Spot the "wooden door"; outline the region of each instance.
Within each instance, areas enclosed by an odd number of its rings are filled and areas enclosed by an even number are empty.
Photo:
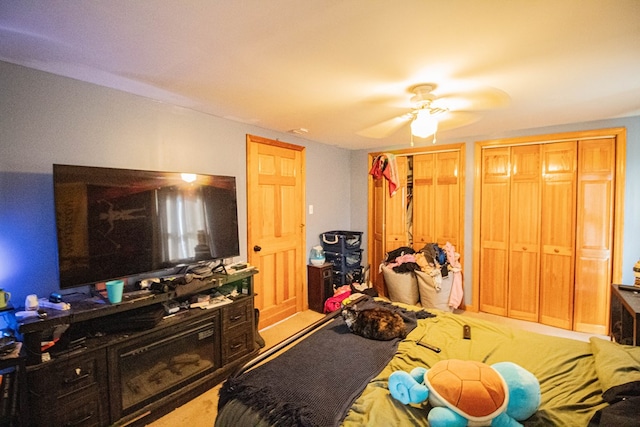
[[[436,242],[437,236],[435,229],[436,206],[435,193],[435,153],[423,154],[413,156],[413,249],[420,250],[428,243]]]
[[[383,179],[373,180],[373,187],[372,202],[369,216],[372,228],[370,228],[370,235],[372,235],[372,241],[369,245],[371,252],[370,259],[371,257],[370,280],[380,295],[386,296],[386,291],[381,271],[379,267],[384,260],[385,254],[385,236],[384,232],[385,228],[385,215],[384,211],[385,205],[385,194],[387,187]]]
[[[481,156],[481,190],[480,249],[480,257],[479,280],[482,285],[480,292],[480,310],[489,313],[506,316],[507,312],[508,254],[509,238],[510,180],[510,147],[505,147],[483,149]]]
[[[579,141],[578,153],[577,208],[575,288],[575,303],[573,328],[577,331],[606,335],[608,331],[610,288],[612,281],[613,226],[615,179],[615,138]]]
[[[397,189],[394,195],[390,196],[388,181],[382,178],[378,179],[371,177],[369,211],[369,222],[368,229],[371,236],[368,246],[370,252],[369,257],[371,265],[370,280],[380,295],[387,296],[386,288],[383,277],[379,267],[384,261],[387,252],[402,246],[409,245],[407,229],[407,181],[408,161],[407,157],[396,157],[397,172],[399,180]],[[376,155],[370,155],[370,159],[372,162]]]
[[[460,151],[446,152],[436,153],[435,164],[435,177],[434,202],[435,208],[432,214],[434,219],[435,240],[442,248],[448,241],[458,249],[460,246],[460,216],[461,212],[460,205],[460,193],[461,189],[459,175]]]
[[[384,210],[385,218],[384,222],[385,224],[385,253],[403,246],[408,246],[409,242],[407,223],[407,198],[408,192],[407,183],[408,161],[407,156],[396,156],[396,160],[399,183],[397,190],[392,197],[388,191],[388,182],[384,179],[385,197],[385,206]]]
[[[542,148],[543,169],[542,178],[542,196],[541,241],[542,247],[540,293],[540,323],[571,330],[573,323],[574,293],[574,278],[576,207],[576,173],[577,141],[544,144]]]
[[[413,150],[407,155],[400,154],[395,157],[400,178],[400,186],[393,198],[389,196],[387,183],[385,179],[376,180],[370,177],[368,230],[371,237],[368,242],[369,258],[372,268],[371,279],[380,294],[386,295],[382,278],[378,268],[386,253],[401,246],[412,246],[416,250],[422,249],[426,243],[437,242],[443,245],[449,240],[456,248],[456,252],[463,253],[464,170],[459,166],[464,163],[464,144],[447,147],[438,147],[426,153]],[[380,153],[371,153],[369,158],[371,162]],[[407,203],[412,199],[412,209]],[[407,180],[411,175],[411,183]]]
[[[473,305],[478,304],[480,310],[492,312],[500,289],[496,289],[495,282],[501,279],[493,258],[486,261],[484,257],[489,250],[483,236],[499,235],[487,224],[498,209],[490,199],[499,200],[497,184],[491,183],[488,196],[484,194],[488,159],[484,151],[511,147],[512,171],[509,222],[510,256],[508,262],[510,274],[507,295],[509,303],[508,316],[533,320],[533,305],[526,306],[526,293],[533,295],[533,284],[536,273],[533,269],[533,254],[528,253],[529,247],[535,246],[535,195],[528,199],[526,193],[535,194],[534,162],[530,162],[531,177],[520,177],[519,152],[523,154],[536,144],[540,146],[539,257],[538,322],[587,333],[607,334],[611,283],[619,283],[621,279],[626,132],[624,128],[598,130],[480,142],[476,146],[476,189],[474,221],[480,225],[474,231],[474,256]],[[530,260],[526,262],[524,252],[517,254],[518,247],[526,247]],[[491,246],[499,246],[499,238],[491,237]],[[491,248],[490,254],[494,257],[496,250]],[[526,155],[533,159],[533,152]],[[532,218],[525,218],[531,212]]]
[[[461,245],[460,217],[461,213],[460,198],[461,190],[459,173],[460,161],[460,151],[451,151],[416,155],[413,157],[413,246],[416,251],[423,248],[425,244],[435,242],[442,246],[449,242],[457,248]]]
[[[540,180],[541,170],[540,145],[511,146],[511,187],[509,233],[509,248],[508,317],[537,322],[538,317],[540,251]]]
[[[254,276],[255,304],[260,311],[259,327],[262,328],[284,319],[304,309],[306,304],[305,268],[306,264],[304,198],[304,147],[258,137],[247,134],[247,175],[248,261],[260,271]]]

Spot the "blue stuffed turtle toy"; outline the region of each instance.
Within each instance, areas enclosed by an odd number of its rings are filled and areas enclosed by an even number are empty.
[[[421,403],[428,399],[432,408],[429,412],[428,419],[430,427],[455,427],[478,426],[507,427],[523,426],[520,422],[529,418],[537,411],[541,400],[540,386],[536,376],[513,362],[502,362],[490,365],[479,362],[451,359],[438,362],[430,369],[419,367],[414,369],[409,373],[402,371],[395,371],[390,375],[388,385],[392,397],[404,404]]]

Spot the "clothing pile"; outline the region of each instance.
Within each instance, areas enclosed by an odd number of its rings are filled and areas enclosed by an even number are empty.
[[[388,181],[388,188],[390,197],[394,195],[399,187],[399,178],[396,159],[394,155],[390,153],[384,153],[375,157],[372,162],[372,166],[369,172],[376,180],[384,178]]]
[[[463,300],[462,268],[459,260],[461,255],[455,252],[455,247],[448,241],[442,248],[436,243],[429,243],[417,252],[412,247],[401,247],[389,252],[380,268],[384,276],[390,298],[395,301],[416,305],[419,300],[423,307],[452,310],[459,307]],[[434,302],[434,296],[437,296],[438,302]]]

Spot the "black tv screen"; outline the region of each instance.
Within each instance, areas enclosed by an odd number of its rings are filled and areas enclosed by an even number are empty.
[[[57,235],[60,288],[64,289],[189,265],[239,256],[237,201],[235,177],[225,176],[64,165],[53,165],[54,194]]]

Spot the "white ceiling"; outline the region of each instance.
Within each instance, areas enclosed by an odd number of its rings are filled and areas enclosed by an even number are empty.
[[[470,101],[476,121],[465,126],[439,132],[438,139],[463,141],[466,136],[496,134],[512,130],[636,115],[640,114],[640,0],[187,0],[28,0],[0,2],[0,60],[118,89],[222,117],[282,132],[300,128],[308,129],[307,139],[354,149],[408,144],[410,127],[405,126],[387,138],[375,139],[360,136],[357,132],[411,110],[409,87],[419,83],[437,83],[436,95],[453,95]]]

